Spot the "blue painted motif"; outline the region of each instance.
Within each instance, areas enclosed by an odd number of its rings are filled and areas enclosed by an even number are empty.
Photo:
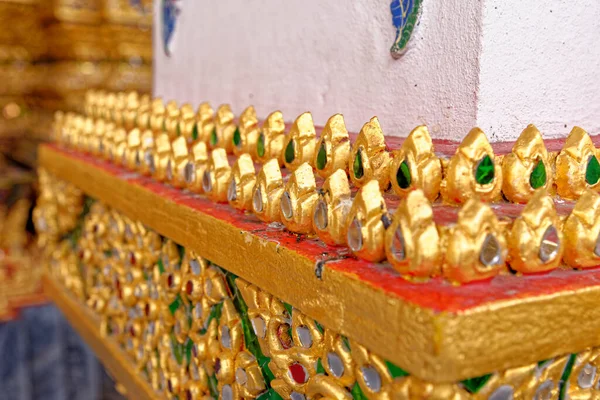
[[[172,51],[171,44],[175,30],[176,26],[177,19],[179,15],[180,9],[178,5],[178,0],[162,0],[162,31],[163,47],[166,55],[170,56]]]
[[[392,57],[398,58],[405,53],[406,49],[414,28],[416,26],[419,15],[422,0],[392,0],[390,7],[392,15],[392,20],[393,24],[396,28],[396,39],[390,50]]]

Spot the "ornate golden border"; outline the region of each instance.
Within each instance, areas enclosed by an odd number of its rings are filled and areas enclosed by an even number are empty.
[[[320,280],[315,278],[315,261],[288,247],[269,241],[210,215],[210,210],[198,210],[179,204],[144,187],[131,183],[89,163],[79,160],[44,144],[39,150],[40,166],[52,174],[75,185],[87,194],[122,212],[130,218],[141,221],[162,235],[166,236],[296,307],[325,325],[361,343],[377,354],[385,354],[391,360],[418,377],[433,382],[452,382],[545,359],[599,345],[600,309],[597,305],[600,294],[600,283],[590,274],[590,286],[574,290],[550,291],[544,295],[491,302],[458,312],[437,312],[430,308],[418,306],[373,286],[354,275],[338,269],[327,269]]]

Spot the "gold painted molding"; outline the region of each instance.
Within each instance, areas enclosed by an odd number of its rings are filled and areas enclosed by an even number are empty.
[[[338,268],[325,268],[320,279],[314,276],[316,260],[303,255],[301,251],[267,239],[259,233],[240,230],[235,224],[213,217],[209,202],[204,210],[180,204],[138,184],[132,183],[92,164],[48,145],[42,145],[39,152],[40,165],[51,174],[73,184],[87,194],[115,208],[130,218],[141,222],[160,233],[292,305],[329,328],[346,335],[375,353],[388,355],[389,359],[419,378],[434,382],[452,382],[526,364],[599,345],[600,313],[597,303],[600,293],[600,285],[592,280],[585,287],[487,302],[458,311],[440,312],[407,300],[402,293],[393,294]],[[289,282],[303,282],[303,285],[290,285]],[[565,340],[564,333],[569,331],[569,340]],[[357,262],[346,258],[347,263]]]

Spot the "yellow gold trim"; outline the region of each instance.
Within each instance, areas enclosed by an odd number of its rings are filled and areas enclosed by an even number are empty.
[[[75,185],[87,194],[117,209],[133,220],[137,220],[167,237],[296,307],[325,326],[347,336],[377,354],[383,354],[390,360],[419,378],[434,382],[453,382],[538,361],[600,345],[597,333],[600,329],[600,309],[597,305],[600,286],[594,285],[526,298],[515,298],[486,304],[458,312],[439,312],[414,305],[358,279],[354,275],[338,269],[325,269],[321,279],[315,278],[315,261],[284,245],[266,240],[258,234],[242,231],[230,223],[216,218],[205,212],[178,204],[140,185],[133,184],[89,164],[68,156],[48,146],[39,148],[39,164],[50,173]],[[573,314],[564,310],[585,310],[586,319],[578,319],[577,329],[572,329]],[[569,340],[564,340],[565,329],[569,329]],[[290,285],[289,282],[302,282],[302,285]]]

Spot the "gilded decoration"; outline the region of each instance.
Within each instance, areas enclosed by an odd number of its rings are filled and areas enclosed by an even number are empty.
[[[47,256],[45,267],[52,280],[66,291],[66,295],[83,305],[101,320],[99,329],[105,340],[116,343],[124,354],[128,369],[148,382],[158,395],[194,399],[214,398],[275,399],[285,398],[388,399],[468,399],[595,398],[598,378],[598,349],[594,348],[457,382],[435,383],[424,381],[367,349],[358,342],[331,329],[274,296],[116,211],[83,195],[80,191],[40,170],[40,199],[34,213],[35,223],[40,232],[39,241]],[[488,218],[486,207],[471,201],[468,208],[472,215],[460,218]],[[420,206],[426,198],[422,192],[405,198],[408,205]]]
[[[364,125],[355,141],[351,143],[341,115],[331,116],[317,141],[311,113],[299,115],[286,133],[282,113],[275,111],[260,126],[254,107],[247,107],[237,121],[227,104],[220,106],[215,116],[208,103],[203,103],[195,114],[191,105],[185,104],[179,108],[171,101],[143,99],[133,94],[93,92],[86,97],[85,109],[100,117],[56,113],[55,129],[57,140],[72,148],[101,156],[175,187],[205,194],[213,201],[230,203],[232,207],[250,212],[266,223],[283,223],[291,232],[316,235],[327,244],[345,246],[358,258],[378,262],[386,260],[407,279],[426,280],[437,275],[456,283],[488,279],[502,272],[535,273],[557,269],[566,264],[573,268],[596,266],[596,242],[598,236],[593,208],[583,213],[581,204],[556,207],[554,202],[578,198],[587,190],[595,191],[600,168],[591,139],[583,129],[575,127],[559,153],[548,152],[537,127],[529,125],[514,144],[509,154],[497,156],[481,129],[472,129],[449,159],[437,155],[427,128],[422,125],[414,129],[400,147],[390,153],[376,117]],[[127,131],[119,121],[127,113],[138,116],[138,125]],[[496,210],[508,201],[526,204],[505,216]],[[443,223],[436,217],[437,211],[456,215]],[[149,115],[150,129],[144,128],[139,115]],[[567,228],[577,240],[565,239]],[[582,197],[582,205],[591,201],[588,194]],[[461,207],[457,212],[446,210],[448,206]],[[388,214],[388,204],[394,205]]]

